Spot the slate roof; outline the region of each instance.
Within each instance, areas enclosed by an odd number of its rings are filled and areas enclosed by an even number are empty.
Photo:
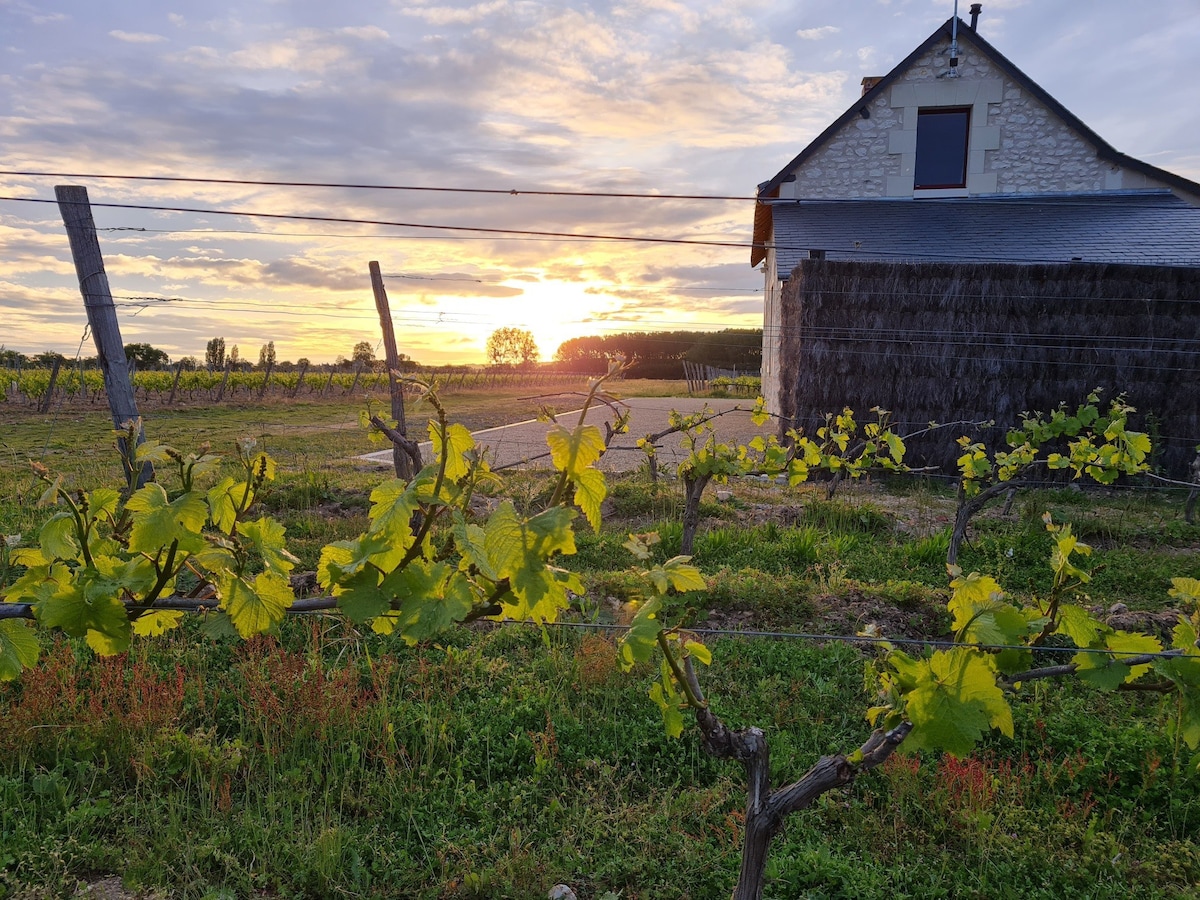
[[[771,204],[774,220],[778,276],[785,279],[810,250],[824,250],[826,259],[915,262],[1106,263],[1200,268],[1200,210],[1167,191],[1157,191],[960,199],[809,201],[777,201]]]

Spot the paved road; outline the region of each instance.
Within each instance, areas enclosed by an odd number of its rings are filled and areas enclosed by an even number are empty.
[[[680,398],[632,398],[622,402],[631,410],[629,432],[616,437],[601,462],[601,468],[610,472],[627,472],[635,470],[644,462],[645,455],[636,445],[638,438],[667,429],[670,410],[689,413],[701,410],[706,404],[715,411],[735,410],[715,419],[712,424],[720,441],[745,443],[754,436],[770,430],[770,424],[759,430],[752,424],[748,410],[753,404],[752,400]],[[547,423],[532,420],[475,432],[474,436],[478,444],[487,448],[493,469],[518,466],[551,467],[545,437],[549,427]],[[673,471],[683,458],[678,434],[661,439],[658,456],[662,469]],[[603,405],[589,410],[587,421],[603,429],[603,422],[612,418],[611,411]],[[387,466],[392,466],[392,451],[388,449],[359,458]],[[575,411],[557,415],[560,423],[569,428],[577,424],[579,412]],[[432,451],[427,441],[420,446],[427,461]]]

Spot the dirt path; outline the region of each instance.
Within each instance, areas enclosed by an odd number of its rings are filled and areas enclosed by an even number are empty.
[[[627,472],[636,470],[645,460],[645,454],[637,445],[638,439],[667,429],[670,412],[690,413],[702,410],[706,406],[724,414],[711,423],[720,441],[746,443],[756,435],[769,433],[769,424],[760,429],[752,424],[749,410],[752,404],[751,400],[682,398],[631,398],[622,402],[631,414],[628,432],[616,437],[601,462],[601,468],[610,472]],[[487,449],[494,470],[523,465],[550,467],[546,439],[549,423],[529,420],[474,432],[477,443]],[[684,459],[679,435],[670,435],[659,442],[658,458],[662,469],[673,470]],[[603,423],[613,417],[608,407],[600,406],[589,411],[586,421],[603,429]],[[365,455],[358,458],[386,466],[393,464],[391,449]],[[566,427],[574,427],[578,420],[579,410],[558,415],[558,421]],[[421,445],[427,460],[432,449],[427,441]]]

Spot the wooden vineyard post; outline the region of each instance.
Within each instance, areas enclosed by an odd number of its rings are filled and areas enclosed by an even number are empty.
[[[229,381],[233,365],[232,360],[227,360],[223,377],[220,383],[216,399],[218,403],[222,401]]]
[[[97,352],[114,427],[120,431],[125,422],[138,422],[136,439],[139,444],[145,439],[129,374],[121,335],[86,188],[79,186],[60,185],[55,187],[56,197],[68,236],[85,309]],[[146,463],[136,479],[139,488],[154,477],[153,468]],[[128,455],[122,438],[122,457],[128,467]]]
[[[260,400],[264,397],[268,387],[272,373],[274,362],[268,362],[265,371],[263,382],[260,388],[258,396]]]
[[[304,383],[308,367],[307,361],[300,364],[298,377],[296,384],[291,393],[291,398],[295,399]]]
[[[400,436],[407,438],[403,388],[398,376],[399,358],[388,298],[378,261],[369,261],[369,267],[374,297],[380,321],[384,344],[390,392],[392,418],[396,423],[395,430]],[[393,442],[393,458],[396,477],[407,481],[412,479],[415,473],[413,461],[399,443]]]
[[[38,411],[41,415],[47,413],[51,407],[53,395],[60,370],[63,358],[55,356],[47,388],[43,397],[39,405]]]
[[[183,367],[182,363],[177,363],[175,373],[168,401],[169,406],[173,405],[175,401],[177,390],[180,380]]]

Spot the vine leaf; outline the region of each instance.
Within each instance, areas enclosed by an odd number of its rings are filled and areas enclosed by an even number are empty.
[[[49,518],[39,531],[39,544],[46,558],[66,560],[82,560],[82,552],[75,528],[75,521],[70,513],[60,512]]]
[[[391,608],[391,598],[381,589],[378,571],[372,568],[361,570],[337,582],[334,592],[339,609],[355,624],[364,624],[386,613]]]
[[[593,425],[584,425],[571,430],[556,424],[548,431],[546,439],[550,449],[554,466],[574,480],[578,478],[582,472],[598,460],[605,450],[605,442],[599,428]]]
[[[299,560],[286,549],[285,530],[284,526],[276,520],[264,517],[252,522],[247,522],[239,526],[239,533],[257,552],[268,569],[287,575]]]
[[[619,641],[619,664],[624,671],[629,672],[636,663],[645,662],[649,660],[658,647],[658,637],[664,628],[657,617],[662,605],[662,598],[653,597],[643,603],[638,609],[628,629]]]
[[[288,578],[274,572],[266,571],[255,576],[252,582],[226,572],[218,580],[218,588],[222,601],[221,605],[240,635],[246,638],[269,631],[282,620],[287,609],[295,600]]]
[[[1018,608],[1006,601],[998,583],[991,576],[982,576],[974,572],[967,576],[960,576],[951,581],[953,593],[947,607],[954,617],[952,628],[962,641],[970,643],[1013,645],[1028,633],[1029,624]]]
[[[131,636],[131,626],[124,606],[120,599],[121,584],[91,567],[85,567],[77,571],[73,580],[65,577],[58,581],[47,581],[37,592],[40,599],[34,605],[35,614],[42,627],[53,628],[58,627],[71,636],[84,637],[94,650],[103,655],[112,655],[128,649]]]
[[[1058,622],[1055,633],[1067,636],[1079,647],[1089,647],[1095,645],[1103,635],[1111,631],[1109,627],[1100,622],[1084,608],[1071,604],[1061,604],[1058,610]]]
[[[0,681],[9,681],[19,677],[22,669],[33,666],[37,661],[40,651],[38,640],[33,630],[23,622],[12,620],[0,621]]]
[[[180,625],[183,619],[184,613],[178,610],[157,610],[143,614],[132,622],[133,634],[140,637],[157,637]]]
[[[916,661],[916,687],[907,695],[906,712],[914,727],[904,744],[905,749],[941,749],[960,757],[969,753],[983,734],[994,727],[1010,738],[1013,734],[1013,721],[1010,707],[996,681],[997,670],[991,657],[966,648],[956,648],[948,651],[934,653],[928,660]]]
[[[1113,652],[1112,656],[1103,653],[1081,652],[1072,657],[1078,676],[1083,680],[1103,690],[1115,690],[1121,683],[1134,681],[1150,669],[1150,665],[1128,666],[1120,662],[1121,658],[1149,653],[1159,653],[1163,645],[1155,638],[1148,635],[1117,631],[1105,635],[1104,648]]]
[[[204,541],[200,533],[208,518],[209,510],[202,495],[196,492],[188,492],[170,502],[165,491],[158,483],[151,483],[134,493],[125,506],[134,515],[129,540],[129,550],[154,556],[164,547],[178,539],[180,549],[194,553],[204,547]]]
[[[400,629],[401,637],[410,645],[434,636],[462,620],[473,607],[475,600],[470,584],[463,575],[447,564],[417,559],[402,570],[386,578],[382,587],[387,594],[401,600],[393,626]]]
[[[540,621],[555,621],[559,610],[569,606],[568,590],[582,594],[584,589],[578,575],[549,565],[548,561],[557,553],[574,555],[576,548],[570,523],[575,514],[573,510],[560,506],[550,508],[528,520],[521,519],[511,502],[506,501],[497,509],[485,526],[485,545],[492,569],[502,578],[508,578],[514,602],[507,596],[502,599],[502,611],[498,618]]]
[[[599,531],[601,523],[601,505],[607,494],[607,487],[604,474],[596,468],[587,468],[572,479],[576,487],[574,501],[583,512],[589,523],[595,531]]]
[[[684,718],[682,713],[683,699],[667,678],[660,682],[656,682],[649,688],[649,696],[659,707],[663,717],[665,731],[671,739],[678,738],[682,733],[684,725]]]
[[[471,464],[467,455],[475,446],[475,440],[467,428],[460,424],[455,423],[448,426],[447,431],[445,477],[454,483],[469,474]],[[428,431],[432,444],[433,459],[441,459],[443,454],[443,443],[441,430],[436,421],[430,421]]]

